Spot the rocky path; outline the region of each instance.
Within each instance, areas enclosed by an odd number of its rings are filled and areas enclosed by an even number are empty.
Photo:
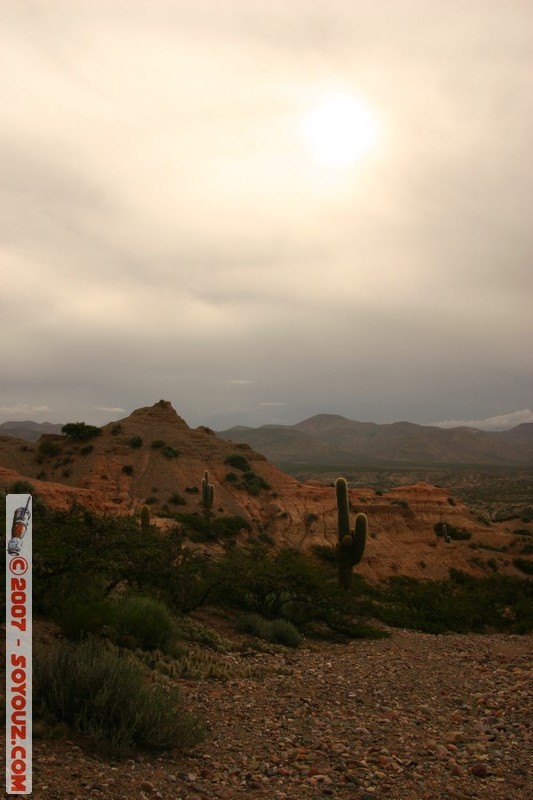
[[[262,679],[240,679],[222,683],[210,681],[181,683],[191,709],[202,713],[209,729],[206,741],[189,753],[135,759],[113,766],[84,752],[71,741],[34,740],[34,800],[185,800],[259,798],[273,800],[315,800],[326,797],[357,800],[460,800],[488,797],[492,800],[531,800],[533,796],[533,692],[532,637],[505,636],[435,636],[396,630],[391,639],[337,645],[307,644],[295,651],[232,653],[220,657],[264,669]]]

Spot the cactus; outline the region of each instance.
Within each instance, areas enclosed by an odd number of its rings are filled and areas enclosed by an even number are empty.
[[[207,469],[204,473],[204,476],[202,480],[202,504],[204,511],[205,518],[209,519],[214,498],[214,488],[213,484],[209,483],[209,477]]]
[[[353,567],[360,562],[365,548],[367,528],[367,516],[361,512],[356,515],[353,534],[350,530],[348,493],[347,484],[345,478],[338,478],[335,485],[337,502],[338,526],[338,539],[337,550],[339,574],[339,583],[342,589],[348,589],[351,584]]]
[[[150,511],[147,505],[143,505],[141,509],[141,529],[146,532],[150,526]]]

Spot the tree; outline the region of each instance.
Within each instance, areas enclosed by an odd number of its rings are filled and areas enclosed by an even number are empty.
[[[102,434],[102,430],[98,426],[88,425],[84,422],[76,422],[74,423],[67,423],[61,428],[62,432],[67,438],[80,441],[86,441]]]

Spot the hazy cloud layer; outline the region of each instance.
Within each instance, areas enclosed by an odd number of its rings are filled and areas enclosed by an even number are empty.
[[[0,98],[4,119],[0,129],[1,417],[104,422],[165,397],[191,425],[291,423],[322,411],[364,420],[429,422],[433,420],[521,421],[531,403],[533,191],[533,7],[529,0],[475,0],[467,4],[417,0],[358,3],[327,1],[197,0],[193,3],[104,0],[4,0],[0,7]],[[302,117],[333,89],[364,99],[379,125],[376,151],[348,168],[335,171],[316,163],[302,138]]]

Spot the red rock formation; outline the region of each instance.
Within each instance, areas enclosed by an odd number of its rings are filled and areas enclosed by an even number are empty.
[[[136,513],[149,500],[153,518],[163,529],[169,522],[156,516],[157,511],[201,512],[200,485],[205,468],[215,489],[213,516],[239,515],[252,521],[254,534],[267,533],[277,546],[288,546],[308,551],[313,545],[336,544],[336,505],[334,488],[316,481],[301,483],[277,468],[247,446],[222,440],[206,427],[191,429],[167,401],[160,401],[153,406],[139,409],[123,420],[103,426],[101,435],[85,443],[55,437],[56,452],[49,456],[41,441],[31,444],[6,437],[0,438],[0,485],[7,489],[18,477],[29,480],[47,504],[59,508],[68,508],[74,501],[95,511],[122,514]],[[379,496],[373,489],[350,489],[351,512],[364,511],[368,516],[369,530],[366,552],[356,571],[372,579],[382,579],[396,573],[422,578],[445,578],[451,567],[482,575],[485,570],[472,560],[477,555],[470,545],[474,543],[498,547],[510,544],[512,537],[502,526],[484,527],[457,498],[450,503],[447,491],[420,482],[411,486],[402,486]],[[251,469],[271,487],[254,495],[241,488],[243,472],[224,462],[235,453],[245,457]],[[440,521],[468,531],[473,538],[469,541],[453,541],[447,544],[436,536],[433,526]],[[492,556],[501,571],[513,572],[512,555],[481,551],[482,561]],[[184,504],[177,506],[170,501],[177,492]],[[231,471],[238,477],[235,484],[226,479]]]

